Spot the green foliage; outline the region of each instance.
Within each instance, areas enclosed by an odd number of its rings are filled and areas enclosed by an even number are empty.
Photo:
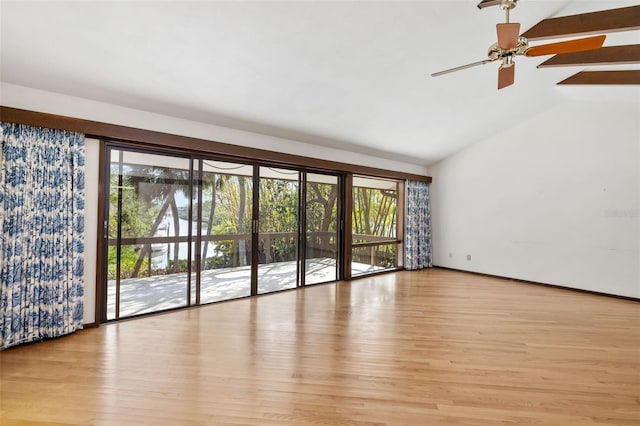
[[[153,226],[164,214],[177,211],[180,218],[187,221],[189,214],[188,206],[175,206],[175,194],[182,193],[188,200],[189,170],[126,165],[119,189],[117,170],[112,170],[111,181],[109,223],[109,238],[115,238],[118,224],[118,196],[121,196],[122,213],[120,219],[123,237],[153,236],[156,231]],[[230,235],[229,239],[206,243],[215,245],[214,254],[204,259],[204,269],[211,269],[244,265],[248,263],[252,219],[252,200],[254,192],[251,177],[207,172],[202,177],[202,222],[209,235]],[[258,249],[261,262],[291,261],[297,259],[297,232],[300,225],[299,208],[300,188],[297,180],[262,178],[259,184],[259,228],[261,235]],[[307,238],[307,255],[312,256],[335,253],[337,241],[334,236],[338,228],[338,187],[334,184],[309,182],[306,189],[306,231],[312,235]],[[393,238],[396,233],[397,192],[356,186],[353,193],[354,200],[352,221],[354,233]],[[147,248],[139,246],[123,246],[121,253],[121,278],[187,271],[186,260],[169,260],[165,269],[150,267],[148,257],[140,254]],[[375,257],[380,266],[395,266],[396,245],[384,245],[376,248]],[[116,266],[116,247],[109,247],[108,271],[109,279],[115,278]],[[367,251],[354,251],[354,261],[371,262],[371,253]],[[192,204],[192,218],[197,219],[198,202]],[[168,210],[169,200],[172,204]]]
[[[121,192],[122,199],[122,210],[120,220],[123,237],[148,236],[152,224],[160,209],[159,205],[151,200],[140,197],[137,185],[132,180],[130,176],[123,176],[122,181],[121,191],[119,191],[117,175],[112,175],[110,182],[109,235],[113,238],[117,236],[118,216],[118,197]]]
[[[394,268],[396,265],[397,244],[386,244],[384,245],[369,247],[358,247],[353,249],[352,254],[352,261],[354,262],[366,264],[372,264],[371,257],[373,253],[373,265],[385,268]]]
[[[184,181],[186,171],[124,164],[123,169],[123,175],[119,177],[117,166],[112,167],[110,179],[109,234],[111,238],[117,237],[118,222],[120,222],[122,237],[141,237],[152,236],[155,232],[152,225],[159,220],[158,216],[167,210],[165,203],[171,200],[177,190],[183,190],[188,187],[188,181]],[[167,271],[150,268],[148,254],[143,253],[144,249],[150,248],[142,246],[122,246],[120,257],[120,275],[122,279],[160,274],[174,270],[173,260],[168,262]],[[108,279],[116,279],[116,247],[108,247]],[[180,265],[180,260],[176,266],[176,271],[183,269],[187,265]],[[120,196],[121,212],[118,217],[118,204]],[[180,214],[189,212],[185,209],[180,209]]]
[[[397,191],[393,191],[361,187],[353,187],[353,198],[354,202],[352,220],[352,225],[353,233],[393,238],[396,234],[396,223]]]
[[[273,179],[261,179],[260,186],[260,211],[259,216],[260,232],[265,234],[276,233],[297,233],[299,222],[298,218],[299,186],[297,181]],[[261,242],[259,249],[261,253],[262,262],[270,261],[275,262],[297,260],[297,243],[295,237],[275,236]]]
[[[181,272],[188,272],[188,263],[186,259],[180,259],[177,264],[177,266],[174,270],[174,262],[173,260],[169,260],[167,269],[165,270],[160,270],[162,275],[169,273],[173,273],[175,271],[180,273]]]
[[[122,207],[120,219],[121,235],[126,237],[150,236],[151,226],[160,209],[157,198],[141,196],[139,189],[139,182],[127,175],[122,176],[122,186],[118,185],[118,174],[112,174],[110,178],[110,199],[108,229],[110,238],[115,238],[117,234],[118,220],[118,196],[122,197],[121,203]],[[122,279],[132,277],[136,263],[140,255],[140,248],[135,246],[122,246],[121,250],[120,271]],[[116,247],[109,247],[108,252],[107,275],[110,280],[116,278]],[[143,259],[141,269],[142,273],[137,276],[148,275],[149,264],[147,259]]]
[[[216,204],[214,212],[214,223],[218,225],[212,228],[211,235],[245,233],[244,225],[251,222],[251,202],[253,194],[250,178],[228,175],[219,175],[217,183],[219,188],[215,194],[215,198]]]
[[[357,234],[388,238],[396,238],[396,227],[397,191],[385,190],[362,187],[353,187],[353,198],[354,202],[352,220],[353,233]],[[377,266],[388,268],[396,267],[397,244],[385,244],[380,246],[355,248],[352,254],[352,261],[360,263],[369,264],[373,263]],[[354,238],[354,243],[372,241],[365,237],[363,238]]]
[[[337,200],[338,190],[337,185],[324,184],[320,183],[309,183],[307,189],[307,195],[306,218],[308,231],[336,231],[338,226],[337,209]]]
[[[261,207],[259,216],[260,224],[260,230],[263,232],[296,232],[298,224],[298,181],[293,181],[270,179],[261,179],[260,186],[260,205]]]
[[[122,245],[121,250],[120,275],[121,279],[133,278],[134,267],[138,258],[140,249],[138,246],[126,245]],[[108,248],[108,256],[107,271],[108,279],[112,280],[116,279],[116,269],[117,265],[116,258],[117,254],[116,247],[112,246]],[[141,269],[142,273],[137,276],[148,276],[148,261],[146,258],[143,262],[143,266]],[[158,275],[153,273],[150,275]]]
[[[220,241],[216,243],[215,256],[211,256],[206,258],[204,264],[204,269],[228,268],[232,266],[232,253],[234,244],[232,240],[228,240],[226,241]]]

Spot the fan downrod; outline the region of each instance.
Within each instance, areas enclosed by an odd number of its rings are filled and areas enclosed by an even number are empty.
[[[500,8],[501,9],[505,11],[505,22],[509,24],[510,14],[510,10],[516,7],[517,3],[518,0],[501,0],[501,2],[499,6]]]

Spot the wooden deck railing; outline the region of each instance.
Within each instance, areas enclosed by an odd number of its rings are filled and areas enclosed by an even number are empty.
[[[272,232],[259,234],[259,241],[260,263],[267,263],[295,260],[296,253],[281,253],[281,249],[288,247],[295,247],[298,236],[297,232]],[[336,234],[332,232],[307,232],[307,254],[308,258],[325,257],[334,257],[337,250]],[[362,234],[353,234],[353,242],[352,249],[356,251],[367,248],[369,252],[367,257],[371,266],[378,266],[379,247],[402,244],[401,240],[393,238]],[[151,236],[149,237],[127,237],[120,239],[120,244],[124,246],[129,245],[141,246],[142,251],[151,256],[152,246],[158,246],[189,242],[189,236]],[[213,243],[246,241],[248,248],[251,241],[251,233],[239,234],[228,234],[203,235],[199,237],[200,242],[208,242]],[[108,238],[108,246],[116,246],[119,241],[115,238]],[[357,262],[367,262],[363,256],[357,256]],[[200,248],[196,248],[197,252],[192,254],[194,260],[200,253]],[[278,241],[285,240],[285,244],[278,244]],[[236,251],[240,244],[234,244]],[[193,234],[192,239],[197,238]]]

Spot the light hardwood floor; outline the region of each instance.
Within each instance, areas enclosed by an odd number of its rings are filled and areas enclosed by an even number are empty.
[[[0,352],[1,424],[210,425],[224,424],[429,425],[449,424],[462,425],[534,424],[539,425],[640,425],[640,303],[632,301],[436,269],[427,271],[394,273],[346,283],[330,284],[106,325],[54,340],[18,347]]]

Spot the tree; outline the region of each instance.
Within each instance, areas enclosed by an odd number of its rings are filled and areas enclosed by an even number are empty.
[[[189,183],[189,170],[149,166],[135,166],[132,180],[138,197],[150,206],[162,205],[153,222],[151,228],[146,236],[150,237],[155,235],[166,214],[167,209],[171,208],[175,237],[180,235],[179,213],[175,197],[177,191],[179,190],[186,194]],[[144,244],[141,249],[131,277],[137,277],[145,259],[151,253],[151,244]],[[177,240],[174,244],[172,268],[174,273],[179,271],[179,244]]]
[[[353,233],[362,235],[387,238],[392,239],[396,237],[396,223],[397,191],[360,187],[354,187],[354,203],[352,221]],[[395,266],[397,244],[383,244],[376,247],[373,256],[386,266],[390,267]],[[367,263],[372,260],[360,250],[360,255],[354,255],[354,259]],[[364,237],[353,242],[366,242],[370,240]]]
[[[208,209],[206,229],[207,235],[212,235],[213,229],[213,224],[216,208],[216,204],[217,188],[221,185],[223,181],[216,178],[216,173],[206,173],[203,178],[203,190],[211,190],[211,199],[208,203]],[[206,263],[209,241],[205,240],[204,242],[202,255],[205,259],[204,265],[206,268]],[[205,215],[205,208],[202,209],[202,214]]]
[[[260,182],[260,213],[259,217],[260,231],[263,235],[276,233],[289,234],[294,233],[293,238],[289,235],[281,235],[265,238],[261,242],[265,251],[265,262],[274,261],[291,261],[297,259],[298,201],[298,180],[291,180],[264,178]]]
[[[337,230],[337,199],[338,191],[337,185],[313,182],[307,184],[307,200],[306,211],[307,231],[310,232],[320,231],[320,235],[310,238],[307,247],[307,253],[311,256],[323,256],[323,254],[328,252],[333,253],[337,248],[331,244],[329,232]],[[317,255],[314,251],[318,251]]]
[[[237,228],[237,232],[241,234],[245,234],[245,220],[246,198],[247,198],[245,184],[245,176],[236,176],[238,184],[239,194],[238,215]],[[247,264],[246,259],[246,241],[242,238],[237,241],[237,248],[236,252],[239,266],[244,266]]]
[[[110,179],[111,190],[110,197],[109,233],[113,237],[117,236],[118,223],[120,223],[122,237],[151,237],[155,235],[168,210],[171,209],[175,234],[179,235],[179,223],[178,210],[175,197],[177,192],[181,191],[186,194],[189,180],[189,170],[184,170],[142,165],[124,164],[122,176],[119,176],[118,164],[113,164]],[[131,278],[139,276],[143,268],[147,268],[148,274],[152,273],[149,258],[151,251],[151,244],[144,244],[140,247],[128,249],[121,248],[120,262],[121,278]],[[175,242],[174,249],[173,269],[177,272],[179,265],[179,243]],[[115,278],[115,246],[110,254],[110,279]],[[118,217],[118,209],[119,201],[121,206],[120,217]],[[130,258],[135,255],[135,262]]]

